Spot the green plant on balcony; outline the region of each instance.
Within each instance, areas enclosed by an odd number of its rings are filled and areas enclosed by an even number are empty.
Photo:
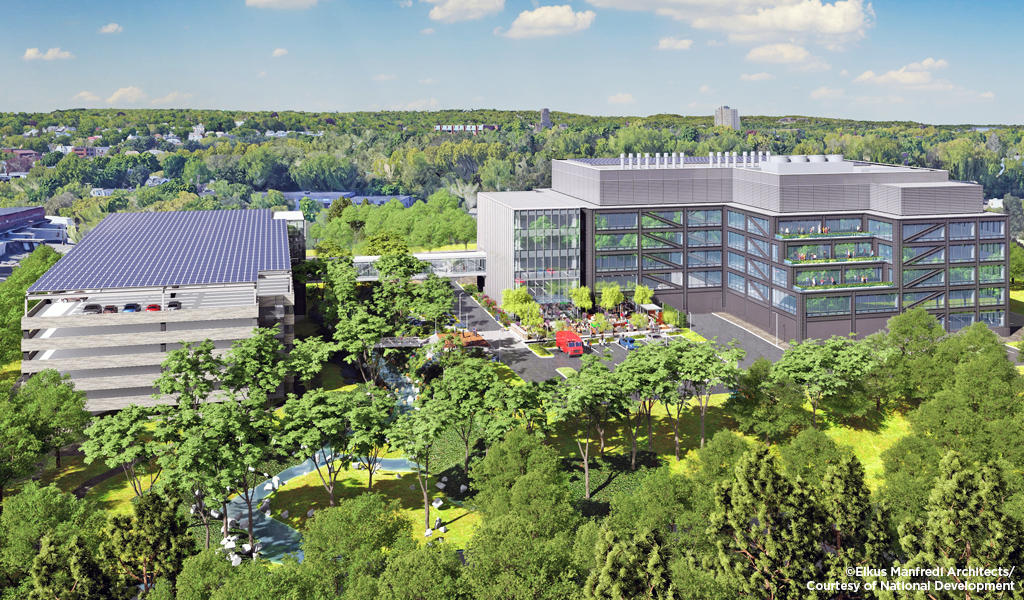
[[[840,283],[824,285],[795,285],[796,288],[802,290],[814,290],[835,289],[861,287],[889,287],[893,285],[892,282],[857,282],[853,283]]]

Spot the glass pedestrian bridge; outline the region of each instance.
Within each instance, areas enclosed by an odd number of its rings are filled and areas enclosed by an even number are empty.
[[[440,277],[456,278],[486,275],[486,252],[481,249],[471,251],[439,252],[417,253],[412,255],[427,263],[428,267],[416,277],[425,279],[431,272]],[[357,281],[376,281],[379,277],[375,264],[380,256],[354,256],[353,262],[357,272]]]

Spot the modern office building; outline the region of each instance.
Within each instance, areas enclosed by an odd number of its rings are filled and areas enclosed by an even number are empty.
[[[68,220],[62,217],[45,216],[44,207],[20,207],[0,208],[0,282],[9,276],[22,260],[40,245],[50,245],[62,252],[68,242]]]
[[[487,252],[486,294],[499,299],[502,289],[525,285],[539,302],[565,302],[569,288],[585,284],[596,291],[613,282],[628,291],[640,283],[653,288],[658,301],[690,313],[726,312],[784,340],[818,338],[853,332],[863,336],[883,328],[888,318],[911,307],[925,307],[951,332],[981,320],[1001,334],[1007,334],[1008,233],[1005,215],[982,211],[982,186],[949,180],[947,171],[847,161],[841,156],[733,156],[705,157],[655,156],[553,161],[551,190],[479,193],[478,248]]]
[[[160,213],[121,213],[109,215],[27,291],[22,328],[23,373],[29,374],[50,368],[71,375],[77,388],[86,392],[89,410],[96,412],[118,409],[132,403],[146,405],[169,402],[171,398],[153,398],[154,384],[168,351],[179,347],[179,342],[213,341],[218,354],[223,354],[234,341],[250,337],[255,326],[279,326],[279,337],[287,347],[293,343],[294,297],[287,221],[274,219],[270,210],[231,210]],[[97,305],[103,314],[93,314]]]
[[[727,106],[723,106],[716,109],[714,119],[714,126],[728,126],[736,130],[741,129],[740,119],[738,109],[734,109]]]

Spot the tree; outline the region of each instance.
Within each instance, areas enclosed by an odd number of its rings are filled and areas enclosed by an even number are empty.
[[[715,487],[715,510],[710,516],[707,533],[717,545],[717,557],[707,567],[713,568],[718,577],[738,587],[744,595],[760,598],[779,599],[800,599],[809,597],[806,582],[818,580],[816,564],[819,559],[822,521],[809,492],[799,485],[794,485],[779,472],[775,458],[763,446],[745,454],[736,466],[733,479]]]
[[[93,600],[126,599],[132,596],[129,588],[122,579],[116,575],[112,578],[99,563],[95,560],[93,550],[87,546],[79,536],[73,535],[65,541],[55,542],[53,535],[44,535],[40,541],[39,553],[34,558],[31,569],[32,587],[29,597],[32,600]]]
[[[748,369],[737,376],[736,383],[724,405],[725,410],[734,416],[742,431],[764,437],[764,442],[769,445],[772,440],[806,425],[809,421],[809,416],[803,406],[807,400],[802,388],[786,380],[780,380],[772,377],[772,362],[760,356]]]
[[[291,394],[284,408],[284,415],[278,442],[288,455],[311,456],[318,475],[329,497],[329,506],[335,506],[334,491],[337,479],[342,470],[348,470],[348,463],[343,456],[350,450],[351,442],[348,415],[353,406],[354,396],[366,393],[358,388],[352,392],[315,390],[309,391],[300,397]]]
[[[595,568],[587,579],[584,590],[584,598],[599,600],[630,600],[638,598],[668,600],[675,598],[675,590],[669,575],[669,561],[671,556],[667,541],[661,531],[644,528],[633,535],[624,539],[611,530],[603,530],[594,549]]]
[[[288,367],[284,359],[284,346],[276,337],[279,332],[277,327],[269,328],[256,327],[250,337],[235,341],[225,357],[225,366],[222,378],[222,386],[237,398],[243,401],[255,401],[262,402],[281,385],[287,374]]]
[[[353,396],[353,404],[348,413],[350,432],[350,446],[360,462],[368,471],[368,489],[372,489],[373,475],[378,468],[388,444],[388,434],[390,430],[392,412],[395,410],[395,401],[392,395],[382,388],[371,386],[361,395],[357,393]]]
[[[652,289],[646,285],[638,284],[634,290],[633,302],[638,306],[651,303],[653,300],[654,293]]]
[[[85,432],[88,439],[82,445],[86,465],[101,458],[109,469],[121,467],[131,485],[136,497],[140,497],[157,482],[162,471],[160,461],[156,460],[166,449],[164,445],[152,438],[152,433],[147,427],[152,411],[133,404],[114,414],[95,420]],[[144,485],[144,478],[148,478],[147,485]]]
[[[927,504],[925,518],[903,523],[899,528],[902,544],[909,557],[904,567],[941,568],[943,574],[929,579],[942,581],[947,584],[974,585],[1009,582],[1009,576],[966,571],[989,569],[1003,565],[1019,565],[1024,557],[1024,526],[1016,515],[1008,513],[1004,502],[1009,493],[1000,467],[991,462],[983,466],[963,466],[961,455],[949,451],[939,464],[939,473]],[[1003,594],[979,594],[979,598],[995,598]],[[921,582],[925,578],[913,578]]]
[[[324,340],[318,336],[313,336],[308,338],[295,340],[294,345],[288,356],[286,365],[289,370],[297,374],[300,381],[308,387],[312,381],[322,370],[323,366],[337,349],[336,344]]]
[[[160,376],[155,380],[154,385],[160,392],[154,396],[168,395],[175,396],[178,406],[187,406],[196,409],[207,402],[217,386],[219,377],[224,365],[223,361],[213,355],[215,348],[212,341],[208,339],[200,343],[180,342],[180,347],[170,351],[162,363]]]
[[[682,407],[671,379],[671,372],[669,368],[669,351],[663,346],[642,346],[629,354],[626,359],[615,371],[615,377],[624,392],[632,396],[632,406],[636,406],[636,422],[632,422],[632,408],[621,413],[626,429],[631,441],[631,468],[635,470],[639,433],[642,419],[646,417],[648,426],[648,452],[653,448],[651,413],[654,405],[659,399],[666,403],[666,410],[674,401],[678,406],[678,410],[682,412]],[[679,461],[678,444],[678,418],[675,425],[677,451],[676,457]],[[602,433],[602,451],[604,446]]]
[[[380,577],[378,599],[383,600],[458,600],[471,598],[461,581],[463,566],[454,549],[443,543],[434,544],[397,554],[388,561],[388,566]]]
[[[773,368],[773,376],[788,379],[803,387],[812,406],[812,427],[817,428],[817,415],[819,408],[825,409],[832,418],[863,413],[864,407],[855,389],[863,375],[871,369],[873,360],[867,353],[865,346],[848,337],[834,336],[824,341],[809,339],[790,346]]]
[[[428,403],[420,405],[420,409],[403,414],[393,423],[390,435],[391,446],[401,450],[413,464],[419,486],[422,493],[425,513],[425,529],[431,529],[429,487],[431,454],[435,444],[445,429],[445,424],[440,416]]]
[[[343,313],[335,326],[334,339],[339,350],[345,353],[344,360],[350,364],[356,363],[366,383],[376,381],[379,365],[373,356],[376,345],[385,337],[393,331],[391,324],[385,318],[372,313],[365,304],[352,303],[341,309]]]
[[[1024,279],[1024,250],[1015,239],[1009,245],[1009,274],[1014,282],[1018,278]]]
[[[646,314],[640,313],[639,312],[633,314],[630,318],[630,322],[633,327],[637,330],[647,329],[650,323],[649,318]]]
[[[386,568],[388,554],[409,548],[415,544],[411,537],[412,524],[403,516],[398,500],[388,501],[383,495],[367,492],[354,498],[340,501],[338,506],[320,511],[307,524],[303,539],[303,568],[310,570],[319,582],[326,597],[337,597],[365,577],[378,578]]]
[[[687,390],[680,395],[691,397],[696,400],[701,420],[701,448],[706,443],[705,422],[713,390],[720,385],[729,385],[733,383],[738,373],[738,363],[747,355],[743,349],[735,346],[735,342],[722,346],[713,341],[701,343],[688,342],[684,340],[671,345],[674,357],[671,368],[674,374],[673,378],[681,388]]]
[[[187,520],[178,512],[179,502],[176,498],[152,492],[140,498],[133,505],[133,515],[115,515],[111,517],[99,549],[100,558],[111,565],[116,574],[139,586],[144,594],[151,590],[159,578],[167,578],[173,583],[181,569],[185,560],[198,552],[194,540],[189,534]]]
[[[875,357],[873,368],[866,375],[866,384],[877,389],[873,390],[876,400],[876,409],[881,413],[883,400],[896,397],[912,402],[922,399],[922,395],[927,393],[926,378],[933,369],[934,358],[939,342],[945,333],[940,322],[923,308],[914,308],[889,319],[885,330],[865,340]]]
[[[319,213],[323,210],[323,206],[316,200],[313,200],[307,197],[303,197],[299,202],[299,208],[303,215],[305,221],[311,223],[315,221]]]
[[[607,311],[611,311],[615,309],[625,301],[625,296],[618,284],[609,284],[600,289],[600,306]]]
[[[626,396],[618,380],[601,360],[594,355],[583,356],[580,370],[567,378],[564,384],[565,391],[562,399],[554,401],[550,411],[555,420],[567,423],[572,430],[579,454],[583,462],[585,487],[585,499],[590,499],[590,474],[589,469],[590,445],[599,423],[623,413],[626,409]]]
[[[3,510],[3,493],[15,480],[29,476],[35,469],[35,463],[45,451],[46,446],[40,435],[43,431],[42,424],[38,422],[31,407],[25,405],[25,398],[14,392],[9,382],[0,382],[0,515]]]
[[[531,305],[536,304],[526,287],[515,288],[502,290],[502,299],[501,306],[505,311],[518,317],[520,317],[528,310]]]
[[[413,311],[426,319],[435,322],[435,333],[437,330],[437,320],[443,317],[452,310],[454,298],[451,282],[446,278],[439,277],[433,273],[413,288],[414,301],[413,306]]]
[[[801,432],[788,443],[780,447],[782,458],[786,472],[793,478],[799,477],[810,485],[815,486],[819,485],[829,468],[836,467],[842,464],[852,456],[852,452],[848,447],[839,445],[820,430],[808,429]]]
[[[468,474],[471,444],[475,441],[480,423],[489,407],[497,402],[497,397],[501,383],[493,362],[480,358],[467,358],[442,371],[442,375],[431,382],[431,392],[427,409],[434,413],[454,431],[462,443],[464,451],[463,471]]]
[[[589,287],[585,286],[571,288],[568,293],[571,300],[574,306],[585,313],[592,309],[594,305],[591,291]]]

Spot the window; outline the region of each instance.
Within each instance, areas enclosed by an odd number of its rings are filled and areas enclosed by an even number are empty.
[[[972,289],[968,289],[964,290],[949,290],[949,307],[954,308],[971,307],[975,306],[975,291]]]
[[[733,228],[743,230],[745,225],[745,216],[741,213],[729,210],[728,213],[728,225]]]
[[[768,219],[760,218],[761,217],[748,216],[747,230],[748,232],[756,235],[767,236],[769,229],[769,224]]]
[[[950,239],[954,240],[975,239],[975,222],[955,222],[949,224],[950,230]]]
[[[972,244],[968,245],[953,245],[949,246],[950,254],[949,262],[953,263],[962,262],[973,262],[975,259],[975,254],[976,246]]]
[[[728,246],[735,249],[741,250],[745,250],[745,236],[730,231],[727,238],[728,240]]]
[[[841,280],[841,271],[838,269],[831,270],[819,269],[811,269],[807,270],[801,270],[796,273],[796,285],[803,287],[840,284]]]
[[[767,259],[768,255],[768,246],[767,242],[751,238],[747,239],[747,250],[748,254],[759,255]]]
[[[933,297],[934,292],[911,292],[903,294],[903,302],[904,308],[918,307],[928,309],[941,309],[945,307],[945,296],[941,293]]]
[[[1001,283],[1005,281],[1004,269],[1003,265],[992,265],[990,266],[981,266],[979,269],[979,279],[981,283]]]
[[[844,276],[845,283],[872,283],[881,281],[881,267],[871,268],[846,269]]]
[[[677,268],[683,266],[683,253],[678,252],[672,253],[644,253],[642,262],[644,270],[653,269],[664,269]],[[656,259],[666,262],[671,263],[672,266],[663,263]]]
[[[820,233],[821,221],[814,218],[814,220],[802,220],[778,221],[778,225],[777,229],[779,235],[805,235],[813,233]]]
[[[595,257],[595,265],[596,271],[600,272],[629,270],[635,270],[637,267],[637,254],[625,254],[623,255],[600,255]]]
[[[778,286],[783,287],[788,287],[788,273],[786,269],[781,268],[777,267],[773,267],[773,283]]]
[[[925,287],[943,285],[945,282],[945,271],[940,271],[930,276],[926,277],[929,273],[933,273],[934,269],[904,269],[902,274],[903,278],[903,284],[912,287]]]
[[[990,327],[1002,327],[1005,323],[1005,312],[1001,310],[995,311],[981,311],[979,321]]]
[[[868,257],[873,256],[872,244],[868,242],[862,242],[860,243],[844,243],[836,244],[835,249],[835,256],[838,258],[849,257]]]
[[[635,275],[621,275],[619,276],[600,276],[595,278],[595,292],[599,294],[605,286],[613,284],[618,284],[622,290],[631,290],[635,288],[637,280]]]
[[[974,312],[960,312],[958,313],[949,313],[949,332],[955,332],[971,325],[974,323]]]
[[[898,310],[898,295],[894,293],[889,294],[877,294],[859,295],[855,297],[855,303],[856,313],[861,314],[879,312],[892,312]]]
[[[643,284],[654,289],[672,289],[675,287],[683,287],[684,276],[682,272],[677,272],[673,273],[659,273],[656,278],[652,277],[643,277]]]
[[[741,271],[745,271],[746,267],[746,260],[742,255],[731,252],[728,252],[728,264],[729,268],[735,269]]]
[[[687,212],[687,222],[689,227],[697,227],[722,225],[722,210],[692,210]]]
[[[980,257],[982,261],[1002,261],[1005,257],[1005,244],[1001,243],[986,243],[980,245]]]
[[[787,249],[787,259],[791,261],[811,261],[821,259],[827,259],[831,258],[831,246],[827,245],[813,244],[807,244],[803,245],[790,245]]]
[[[989,305],[1002,305],[1005,301],[1005,288],[999,287],[982,287],[979,292],[979,301],[982,306]]]
[[[721,287],[722,283],[722,271],[689,271],[687,274],[687,288]]]
[[[979,229],[981,238],[999,238],[1004,237],[1004,221],[995,221],[993,220],[987,221],[982,220]]]
[[[595,229],[600,230],[629,229],[633,229],[637,228],[637,217],[636,213],[598,213],[595,218]]]
[[[850,306],[851,302],[849,296],[820,296],[806,298],[806,312],[807,316],[844,315],[850,313]]]
[[[826,219],[825,224],[830,233],[841,233],[861,232],[862,219],[858,218],[841,218],[837,219]]]
[[[752,259],[748,259],[747,264],[747,274],[759,279],[767,280],[769,271],[768,264],[763,262]]]
[[[773,288],[772,293],[773,306],[791,314],[796,314],[796,298],[792,295]]]
[[[878,243],[878,249],[879,257],[891,264],[893,256],[893,249],[891,245]]]
[[[950,285],[973,284],[975,281],[976,272],[974,267],[952,267],[949,269]]]
[[[654,249],[671,248],[672,246],[669,240],[671,240],[677,235],[680,242],[683,234],[663,234],[658,236],[647,234],[645,233],[641,238],[642,248],[647,249]]]
[[[720,246],[722,242],[722,232],[719,230],[697,230],[687,232],[687,246],[691,247],[710,246]],[[681,238],[681,234],[677,234]]]
[[[747,296],[761,302],[767,303],[769,296],[769,289],[767,285],[752,281],[748,281]]]
[[[772,244],[772,261],[775,262],[779,262],[779,245],[777,244]]]
[[[642,225],[645,229],[656,228],[678,227],[682,225],[683,211],[655,211],[653,212],[645,212],[641,218]]]
[[[929,246],[912,246],[902,248],[903,263],[914,261],[920,257],[927,255],[934,252],[939,251],[939,259],[937,260],[930,256],[915,261],[919,263],[925,263],[944,262],[944,251],[937,247]]]
[[[741,293],[745,292],[745,279],[741,276],[734,273],[729,272],[727,275],[728,287]]]
[[[635,233],[629,234],[608,234],[604,235],[600,234],[595,234],[595,250],[611,250],[626,249],[635,250],[637,247],[638,239]]]
[[[944,239],[944,227],[939,227],[928,234],[920,235],[924,232],[936,226],[936,223],[912,223],[903,225],[903,238],[905,240],[918,235],[922,236],[914,241],[925,241],[940,240]]]
[[[881,239],[892,240],[893,232],[893,226],[891,223],[868,219],[868,231]]]
[[[722,253],[719,249],[714,251],[705,251],[689,252],[687,258],[687,268],[702,267],[718,267],[722,265]]]

